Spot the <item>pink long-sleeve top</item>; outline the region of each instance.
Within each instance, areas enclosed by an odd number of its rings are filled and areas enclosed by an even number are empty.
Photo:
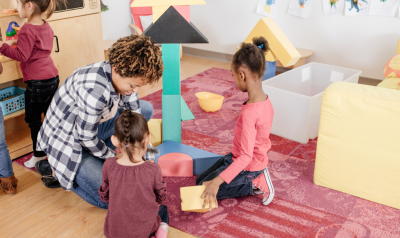
[[[104,162],[102,173],[102,184],[99,189],[100,199],[109,204],[104,226],[104,235],[109,238],[122,238],[127,237],[131,238],[136,237],[138,238],[147,237],[153,232],[157,230],[161,222],[161,218],[158,214],[159,206],[166,198],[166,185],[163,180],[160,165],[148,162],[135,166],[126,166],[118,164],[116,158],[109,158]]]
[[[25,82],[29,80],[41,80],[50,79],[58,75],[58,71],[50,55],[53,49],[54,33],[49,24],[45,20],[43,25],[34,25],[26,23],[22,26],[18,35],[17,48],[13,48],[4,42],[0,49],[0,53],[12,59],[19,61],[22,73],[23,73],[23,81]]]
[[[269,138],[272,125],[274,110],[268,97],[265,101],[255,103],[243,104],[234,132],[233,147],[232,151],[233,157],[233,163],[219,175],[228,185],[242,170],[251,171],[259,171],[265,169],[268,164],[268,158],[267,153],[271,146],[271,142]]]

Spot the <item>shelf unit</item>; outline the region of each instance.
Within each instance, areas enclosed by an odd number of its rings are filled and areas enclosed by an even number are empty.
[[[54,40],[54,47],[51,56],[55,64],[59,71],[60,81],[63,82],[77,68],[92,63],[104,60],[104,51],[102,35],[102,30],[100,10],[100,1],[94,0],[84,0],[84,7],[55,13],[48,21],[58,39],[58,45]],[[25,114],[25,109],[4,116],[6,141],[11,159],[15,159],[33,151],[30,130],[27,124],[24,120]],[[8,58],[4,58],[1,62],[3,66],[3,72],[0,76],[0,89],[12,86],[26,87],[22,80],[23,76],[18,62]],[[0,13],[0,33],[5,41],[5,32],[10,21],[16,21],[21,27],[27,20],[20,18],[18,13],[8,14],[4,14]],[[8,8],[16,8],[16,0],[0,0],[0,10]],[[60,52],[55,52],[58,48]]]

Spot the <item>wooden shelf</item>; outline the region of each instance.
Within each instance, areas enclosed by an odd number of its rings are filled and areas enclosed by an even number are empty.
[[[20,116],[25,114],[25,109],[21,109],[21,110],[14,112],[10,114],[4,116],[4,121],[6,121],[13,118]]]
[[[15,132],[11,134],[6,135],[6,141],[11,158],[13,160],[20,157],[33,151],[31,135],[30,130],[30,128],[26,128]]]
[[[2,14],[0,11],[0,18],[3,18],[13,16],[19,16],[19,13],[18,12],[10,14]]]

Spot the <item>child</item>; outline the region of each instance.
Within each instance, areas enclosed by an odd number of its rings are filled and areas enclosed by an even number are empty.
[[[0,107],[0,184],[5,190],[6,194],[12,195],[16,194],[17,190],[17,183],[18,181],[15,176],[13,172],[12,163],[9,153],[7,145],[5,139],[5,134],[4,119],[1,106]],[[0,74],[2,73],[3,69],[1,62],[0,65]]]
[[[23,81],[27,83],[25,95],[25,121],[30,125],[34,154],[30,160],[24,163],[26,167],[31,168],[35,166],[36,161],[45,159],[46,155],[44,151],[38,151],[36,147],[37,137],[42,124],[41,114],[46,113],[52,99],[58,87],[59,83],[58,71],[53,62],[50,56],[53,48],[54,34],[49,24],[41,18],[41,14],[45,14],[46,18],[50,18],[54,11],[58,0],[50,0],[46,1],[40,0],[17,0],[17,8],[21,18],[28,18],[28,21],[21,28],[18,37],[18,44],[16,40],[6,41],[0,48],[0,54],[21,62],[20,66],[23,74]],[[10,46],[17,44],[17,49]]]
[[[146,162],[143,157],[151,140],[151,137],[146,120],[142,115],[126,110],[117,118],[115,125],[115,134],[111,138],[112,144],[121,149],[122,155],[118,158],[109,158],[105,161],[102,172],[102,184],[99,189],[100,198],[109,205],[104,227],[104,235],[107,237],[149,237],[167,237],[168,223],[168,214],[166,206],[160,205],[166,198],[166,185],[163,180],[160,166],[157,164]]]
[[[219,160],[196,178],[196,185],[204,184],[206,187],[201,197],[204,198],[203,209],[207,201],[210,203],[210,211],[213,198],[217,205],[217,199],[222,199],[248,195],[252,195],[255,193],[263,193],[263,204],[268,205],[272,200],[274,196],[274,191],[270,177],[267,169],[268,161],[267,151],[271,148],[271,142],[269,138],[273,117],[273,110],[272,105],[268,97],[262,90],[262,78],[265,67],[265,57],[264,52],[269,50],[268,42],[263,37],[253,38],[253,44],[243,43],[240,48],[235,54],[232,62],[231,69],[237,88],[243,92],[248,92],[249,98],[242,106],[242,110],[240,114],[234,131],[233,148],[232,152]]]
[[[68,191],[71,190],[92,205],[106,209],[109,205],[101,200],[98,192],[102,179],[102,169],[105,159],[117,156],[110,138],[114,133],[114,124],[119,114],[118,109],[128,109],[134,112],[141,113],[148,121],[152,117],[153,109],[150,103],[139,99],[138,92],[141,86],[158,82],[162,75],[163,65],[160,48],[154,45],[150,38],[143,35],[132,35],[120,39],[110,48],[109,61],[104,61],[85,66],[74,71],[62,84],[57,91],[52,101],[38,136],[38,148],[46,152],[49,159],[38,161],[34,168],[43,176],[42,181],[46,187],[52,188],[61,186]],[[151,152],[147,152],[144,157],[148,160],[155,160],[155,155]]]

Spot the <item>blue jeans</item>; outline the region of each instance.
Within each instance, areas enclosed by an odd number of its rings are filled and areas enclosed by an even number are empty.
[[[259,171],[254,171],[252,172],[243,170],[228,184],[225,182],[220,185],[217,195],[217,199],[223,199],[244,196],[249,195],[253,195],[252,181],[256,178],[261,174],[263,170]],[[230,165],[233,163],[232,157],[232,153],[224,156],[215,163],[209,168],[199,175],[196,179],[196,185],[200,185],[204,182],[213,180],[215,178],[221,173]]]
[[[100,198],[98,190],[101,185],[102,181],[102,171],[103,165],[105,160],[94,156],[87,151],[86,149],[82,148],[82,158],[77,171],[72,189],[72,191],[82,198],[90,204],[101,208],[108,209],[108,203],[104,203]],[[104,122],[99,125],[98,130],[98,138],[104,141],[106,145],[110,148],[115,149],[110,140],[111,136],[114,135],[114,124],[121,111],[118,111],[114,118]],[[154,111],[153,107],[150,103],[146,101],[140,100],[141,114],[149,121],[153,115]]]
[[[4,117],[3,115],[1,105],[0,107],[0,177],[2,178],[6,178],[11,176],[15,173],[13,173],[12,162],[9,153],[5,138],[5,134]]]

